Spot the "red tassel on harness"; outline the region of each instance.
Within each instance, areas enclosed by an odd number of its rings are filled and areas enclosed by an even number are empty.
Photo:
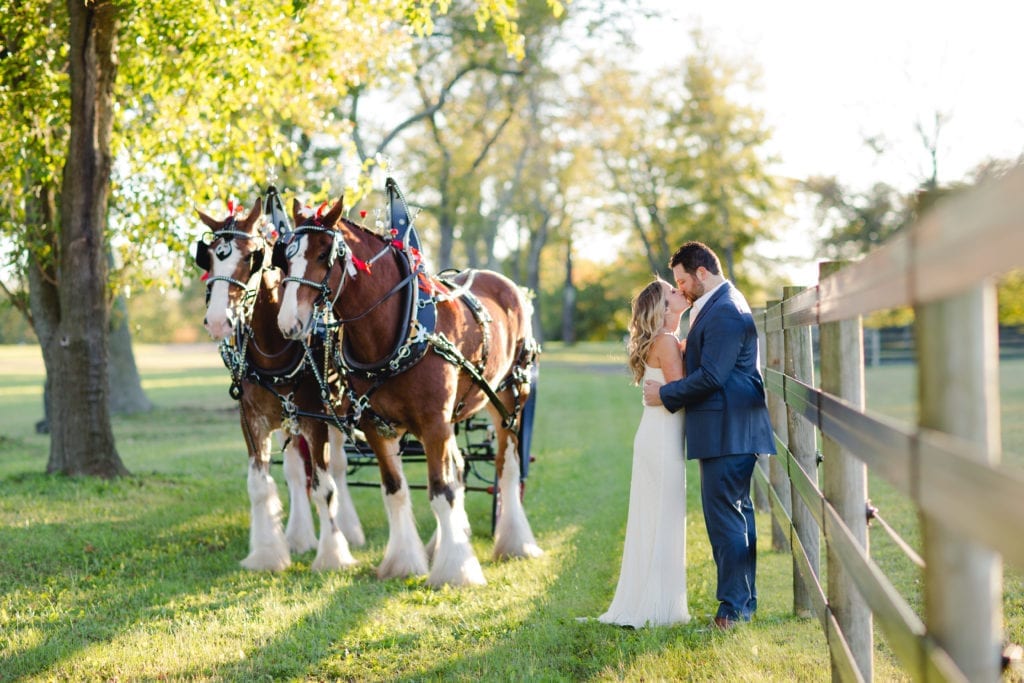
[[[353,255],[351,258],[353,263],[358,270],[364,271],[368,274],[372,274],[370,265],[366,262]]]

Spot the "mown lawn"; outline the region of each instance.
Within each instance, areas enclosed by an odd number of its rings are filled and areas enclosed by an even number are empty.
[[[0,347],[0,680],[571,680],[829,680],[826,642],[816,621],[793,617],[790,556],[772,551],[768,515],[759,516],[759,613],[753,623],[724,635],[707,629],[715,607],[713,569],[701,515],[695,468],[688,469],[688,584],[693,622],[684,626],[633,631],[575,619],[602,613],[614,590],[625,523],[632,437],[640,411],[638,390],[630,386],[618,350],[612,345],[548,346],[543,357],[532,468],[526,491],[526,509],[545,556],[534,561],[491,562],[490,501],[485,493],[469,493],[467,506],[488,585],[480,588],[432,590],[420,580],[378,582],[373,573],[386,541],[386,521],[377,489],[353,489],[368,545],[353,552],[361,564],[351,572],[310,573],[311,552],[294,558],[293,567],[279,574],[247,572],[237,564],[247,551],[249,510],[245,482],[246,460],[226,373],[213,346],[193,347],[141,346],[137,352],[146,390],[157,408],[149,414],[116,418],[117,447],[132,476],[112,482],[44,476],[49,441],[32,428],[41,415],[41,367],[35,347]],[[869,398],[879,410],[907,418],[912,393],[902,365],[869,372]],[[1004,389],[1006,450],[1024,454],[1021,419],[1024,414],[1024,362],[1009,369],[1016,385]],[[872,483],[873,497],[890,523],[912,535],[917,523],[912,510]],[[1018,575],[1010,574],[1005,609],[1010,640],[1024,642],[1024,615]],[[905,680],[879,636],[876,680]],[[424,491],[412,492],[422,536],[431,534],[433,522]],[[916,576],[892,558],[900,589],[914,596]],[[423,481],[422,465],[408,466],[409,481]],[[280,467],[273,468],[284,501],[288,501]],[[886,555],[885,542],[876,530],[872,543]]]

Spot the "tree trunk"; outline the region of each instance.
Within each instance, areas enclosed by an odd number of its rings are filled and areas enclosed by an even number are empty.
[[[55,333],[41,342],[50,384],[51,450],[46,472],[111,477],[128,473],[115,448],[108,404],[108,359],[107,260],[105,229],[111,165],[110,144],[113,117],[112,94],[116,68],[116,12],[110,0],[66,0],[69,14],[69,61],[71,104],[69,147],[61,194],[60,277],[57,287],[59,314]]]
[[[565,279],[563,291],[562,334],[562,340],[567,345],[575,344],[575,328],[574,324],[575,314],[576,290],[573,282],[572,247],[571,237],[567,244],[567,248],[565,264]]]
[[[532,294],[540,293],[540,264],[542,251],[546,243],[550,221],[550,212],[541,212],[541,220],[536,231],[529,238],[526,263],[526,286]],[[533,318],[532,322],[535,336],[538,342],[543,342],[543,332],[541,324],[540,307],[540,296],[534,296],[533,302]]]
[[[143,390],[132,347],[132,340],[126,303],[122,297],[117,297],[111,317],[108,366],[109,408],[113,414],[130,414],[150,411],[153,406]]]
[[[454,217],[450,214],[447,202],[447,198],[442,195],[442,200],[439,206],[438,216],[439,238],[439,250],[436,268],[437,272],[452,268],[452,256],[454,244]]]

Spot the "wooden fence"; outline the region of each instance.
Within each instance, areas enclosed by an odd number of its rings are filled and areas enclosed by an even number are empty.
[[[911,228],[855,264],[822,263],[817,286],[784,289],[782,301],[771,302],[759,317],[768,400],[780,452],[755,469],[756,494],[771,506],[775,544],[792,548],[794,571],[794,611],[819,618],[829,643],[833,681],[873,680],[873,626],[876,622],[896,658],[912,679],[922,681],[997,681],[1001,679],[1003,561],[1024,569],[1024,475],[1001,465],[998,331],[993,277],[1024,264],[1024,168],[997,182],[938,206]],[[900,423],[865,410],[862,315],[901,306],[913,306],[919,402],[917,424]],[[867,469],[911,499],[921,514],[924,616],[918,616],[873,561],[869,551]],[[822,587],[819,555],[824,544],[827,585]],[[820,381],[815,383],[813,356],[820,358]],[[817,355],[812,345],[812,327],[817,327]]]

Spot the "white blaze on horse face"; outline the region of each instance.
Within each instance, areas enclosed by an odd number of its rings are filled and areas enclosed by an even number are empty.
[[[303,285],[297,282],[291,281],[285,283],[284,290],[278,316],[278,324],[283,336],[290,338],[300,338],[304,332],[306,325],[304,321],[310,319],[309,311],[300,310],[298,299],[298,293]],[[289,274],[298,274],[305,275],[307,264],[304,250],[300,249],[289,259]],[[301,240],[302,236],[297,236],[296,240]]]
[[[237,286],[223,280],[216,280],[210,287],[210,297],[207,308],[204,325],[208,332],[214,340],[220,341],[232,333],[232,325],[230,308],[231,304],[230,300],[231,288]],[[232,248],[228,256],[223,260],[211,252],[212,265],[209,276],[233,277],[243,254],[236,248]]]

